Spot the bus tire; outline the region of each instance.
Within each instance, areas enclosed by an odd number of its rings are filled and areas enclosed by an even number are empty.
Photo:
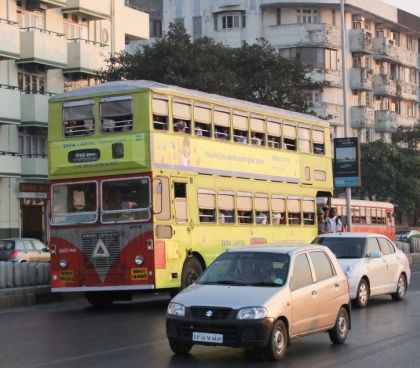
[[[187,257],[183,267],[181,279],[181,290],[185,288],[194,283],[203,272],[203,267],[201,263],[196,257],[192,256],[193,257]]]
[[[114,299],[111,293],[107,292],[100,292],[94,291],[92,292],[85,292],[85,296],[87,300],[92,306],[97,307],[103,307],[111,305],[113,303]]]

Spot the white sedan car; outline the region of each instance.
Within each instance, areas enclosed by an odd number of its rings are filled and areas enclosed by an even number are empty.
[[[389,294],[394,300],[399,301],[403,300],[410,282],[411,272],[409,262],[407,256],[395,246],[393,242],[385,236],[377,234],[365,233],[348,232],[346,233],[333,233],[320,235],[312,243],[325,245],[334,253],[341,265],[349,281],[350,293],[354,305],[361,308],[366,307],[370,297],[380,295]]]
[[[270,360],[279,360],[283,358],[291,339],[319,332],[328,332],[332,343],[343,344],[351,327],[350,312],[350,300],[347,280],[337,260],[327,247],[310,245],[297,247],[280,246],[244,248],[224,252],[213,262],[196,282],[175,296],[168,305],[166,320],[166,327],[170,348],[176,354],[188,354],[193,345],[202,345],[244,347],[250,350],[262,350]]]

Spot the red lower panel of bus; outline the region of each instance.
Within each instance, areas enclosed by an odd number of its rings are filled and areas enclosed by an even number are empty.
[[[356,224],[352,224],[352,231],[355,232],[363,232],[380,234],[384,235],[388,237],[392,240],[395,241],[395,228],[384,226],[364,225]]]
[[[121,249],[119,243],[115,247],[115,242],[103,240],[99,237],[93,241],[94,246],[89,248],[89,252],[82,252],[80,248],[62,238],[51,237],[51,243],[55,245],[55,252],[51,258],[51,288],[60,288],[113,287],[129,287],[134,289],[138,285],[140,290],[145,287],[152,288],[155,282],[154,267],[154,254],[151,239],[153,239],[151,232],[145,232],[130,240]]]

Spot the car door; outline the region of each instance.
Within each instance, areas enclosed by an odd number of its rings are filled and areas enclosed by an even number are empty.
[[[393,244],[387,239],[383,237],[378,238],[381,251],[382,253],[387,265],[387,282],[386,291],[395,291],[400,270],[401,259],[400,260]]]
[[[378,258],[373,258],[369,256],[373,252],[381,252],[381,251],[377,237],[370,237],[366,239],[367,243],[367,256],[364,273],[366,273],[369,279],[370,285],[370,291],[371,295],[380,294],[384,291],[387,286],[388,282],[387,267],[387,262],[383,255]]]
[[[37,255],[39,263],[40,262],[49,262],[50,260],[50,255],[47,249],[43,243],[37,239],[32,239],[31,241]]]
[[[24,255],[23,257],[26,261],[31,262],[38,262],[38,255],[29,239],[23,239],[24,251]]]
[[[314,280],[311,267],[306,253],[300,253],[294,257],[294,259],[290,281],[292,312],[292,318],[290,330],[290,334],[294,336],[303,334],[318,329],[318,315],[319,311],[318,292],[317,286]]]
[[[347,285],[344,278],[341,281],[331,261],[326,253],[322,251],[311,251],[309,255],[315,274],[315,278],[318,289],[319,315],[318,313],[319,323],[319,328],[324,328],[333,325],[336,319],[340,306],[341,306],[342,296],[346,291]]]

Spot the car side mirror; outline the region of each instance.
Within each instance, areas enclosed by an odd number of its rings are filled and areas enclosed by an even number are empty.
[[[371,253],[370,251],[369,258],[380,258],[382,257],[382,253],[379,251],[372,251]]]
[[[47,247],[43,247],[45,248],[42,248],[42,252],[49,252],[49,249]]]

